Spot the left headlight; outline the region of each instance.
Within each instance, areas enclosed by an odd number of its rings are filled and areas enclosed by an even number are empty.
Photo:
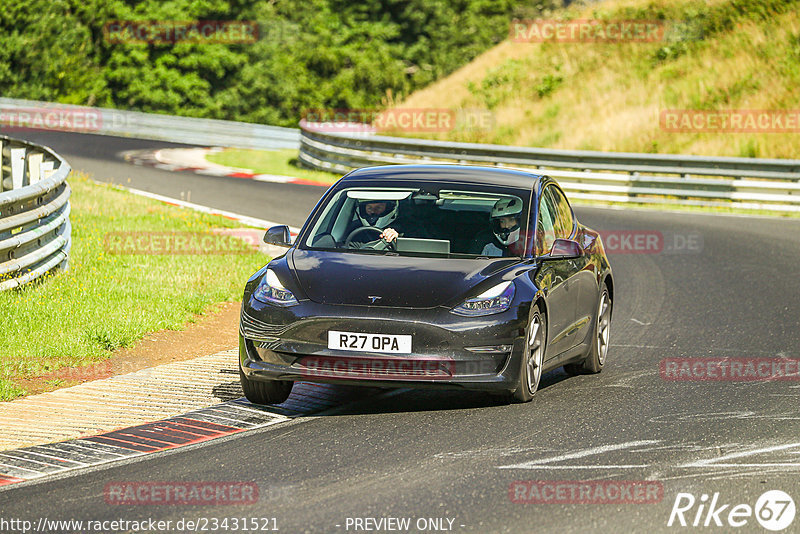
[[[458,306],[453,309],[453,313],[466,316],[477,316],[488,315],[503,312],[509,309],[515,294],[515,287],[512,281],[507,281],[492,287],[486,291],[475,297],[466,300]]]
[[[298,302],[294,295],[282,285],[275,272],[271,269],[267,269],[266,273],[253,293],[253,297],[261,302],[271,304],[282,306],[292,306],[298,304]]]

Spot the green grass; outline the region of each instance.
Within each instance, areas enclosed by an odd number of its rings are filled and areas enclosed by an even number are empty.
[[[332,184],[340,178],[340,174],[309,170],[298,166],[297,159],[297,151],[292,149],[274,150],[226,149],[220,152],[209,154],[206,160],[223,165],[249,169],[258,174],[270,174],[291,176],[316,183],[328,185]]]
[[[72,191],[71,201],[72,245],[69,271],[49,275],[44,279],[15,290],[0,292],[0,387],[0,400],[8,400],[26,393],[14,383],[17,379],[37,377],[61,368],[88,365],[108,358],[116,348],[132,346],[147,333],[164,329],[177,330],[216,303],[240,300],[246,278],[266,262],[266,256],[257,252],[234,254],[173,255],[111,254],[105,245],[106,235],[111,232],[207,232],[212,229],[238,227],[237,223],[227,219],[171,206],[131,194],[114,187],[92,183],[86,177],[73,174],[69,181]]]
[[[800,159],[799,135],[788,128],[783,132],[707,131],[696,130],[674,131],[664,128],[658,118],[663,110],[768,110],[789,112],[797,108],[797,88],[800,84],[800,0],[607,0],[599,3],[574,3],[553,13],[552,19],[667,20],[664,40],[656,42],[608,43],[517,43],[505,40],[462,68],[405,98],[396,105],[406,108],[486,109],[492,113],[494,128],[457,128],[440,132],[397,132],[392,135],[546,148]]]

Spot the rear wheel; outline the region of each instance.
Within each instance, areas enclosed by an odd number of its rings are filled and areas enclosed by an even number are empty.
[[[526,341],[521,364],[522,366],[517,387],[512,396],[512,400],[516,402],[529,402],[538,388],[542,373],[545,345],[545,334],[546,326],[545,317],[538,307],[534,306],[526,331]]]
[[[278,404],[284,402],[290,395],[293,385],[293,381],[279,381],[275,380],[265,381],[257,381],[248,379],[240,367],[240,382],[246,398],[252,403],[265,405],[270,404]]]
[[[609,345],[610,328],[612,307],[612,302],[607,288],[604,282],[601,290],[593,337],[592,345],[586,358],[580,363],[568,364],[564,366],[565,371],[571,375],[584,374],[592,374],[601,372],[605,363]]]

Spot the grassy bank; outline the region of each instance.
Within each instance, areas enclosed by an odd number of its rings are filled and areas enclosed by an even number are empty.
[[[173,207],[108,186],[94,184],[84,176],[73,175],[69,181],[73,191],[71,199],[72,245],[69,270],[16,290],[0,293],[0,362],[0,400],[8,400],[25,393],[14,381],[43,375],[60,368],[92,364],[110,357],[114,349],[131,346],[147,333],[163,329],[177,329],[215,303],[240,299],[245,279],[265,262],[265,255],[256,252],[213,254],[129,254],[122,248],[109,248],[109,236],[121,237],[149,232],[189,232],[185,236],[204,235],[213,229],[237,227],[236,223],[224,218]]]
[[[206,159],[214,163],[233,167],[250,169],[257,174],[270,174],[295,177],[310,182],[326,185],[330,185],[340,178],[342,174],[337,174],[310,170],[302,168],[297,165],[297,151],[292,149],[275,150],[226,149],[216,153],[209,154]]]
[[[494,123],[488,128],[458,128],[426,137],[452,140],[569,149],[715,155],[772,158],[800,158],[800,134],[728,132],[668,131],[659,122],[664,110],[798,110],[800,106],[800,3],[794,1],[716,0],[712,2],[671,0],[657,3],[646,0],[613,0],[557,12],[553,19],[654,20],[667,22],[663,40],[655,42],[604,43],[580,42],[504,42],[447,77],[411,95],[400,107],[418,108],[489,109]]]

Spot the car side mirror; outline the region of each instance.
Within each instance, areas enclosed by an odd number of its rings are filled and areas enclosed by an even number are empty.
[[[280,225],[269,228],[266,232],[263,238],[263,241],[268,244],[290,247],[291,245],[291,235],[288,226],[284,225]]]
[[[583,255],[583,252],[579,243],[572,240],[559,238],[555,240],[551,249],[549,256],[550,259],[566,259],[577,258]]]

